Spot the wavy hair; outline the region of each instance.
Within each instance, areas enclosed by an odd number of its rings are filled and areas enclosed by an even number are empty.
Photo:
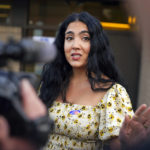
[[[72,68],[65,58],[64,50],[64,46],[65,32],[67,28],[70,23],[76,21],[80,21],[86,24],[87,25],[90,36],[90,45],[91,43],[90,52],[88,57],[87,70],[87,76],[91,86],[91,89],[94,91],[108,90],[115,82],[120,83],[121,83],[121,79],[117,68],[115,64],[114,57],[111,50],[109,42],[107,36],[102,27],[99,20],[94,17],[88,13],[86,12],[83,12],[79,13],[74,13],[67,17],[61,25],[58,31],[54,42],[56,46],[58,51],[57,56],[53,62],[45,64],[43,68],[41,79],[40,97],[43,101],[48,107],[52,104],[53,101],[57,99],[58,96],[61,96],[63,101],[66,102],[66,93],[70,80],[71,75],[72,77]],[[108,84],[106,83],[109,83],[109,88],[107,85],[107,88],[102,85]],[[107,79],[102,77],[102,75],[104,75],[108,77]]]

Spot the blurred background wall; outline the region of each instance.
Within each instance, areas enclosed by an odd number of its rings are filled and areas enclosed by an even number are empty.
[[[60,23],[64,20],[66,16],[73,12],[87,11],[96,17],[100,20],[109,37],[110,41],[114,54],[116,58],[116,62],[127,85],[127,89],[132,101],[134,109],[136,108],[138,100],[139,86],[139,78],[141,62],[141,53],[142,55],[141,46],[141,42],[140,38],[136,36],[137,31],[138,33],[139,28],[136,17],[133,13],[127,11],[128,5],[127,0],[55,0],[57,1],[51,0],[0,0],[0,32],[4,32],[0,36],[0,40],[6,41],[9,36],[12,36],[13,38],[20,39],[24,37],[31,37],[35,36],[46,37],[55,37],[57,29]],[[25,71],[36,72],[35,70],[38,64],[34,64],[29,66],[25,64],[20,68]],[[12,30],[6,33],[8,27]],[[5,32],[3,31],[5,27]],[[16,33],[15,31],[19,31]]]

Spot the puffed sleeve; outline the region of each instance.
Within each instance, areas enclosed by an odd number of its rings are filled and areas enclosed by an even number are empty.
[[[124,118],[126,114],[131,117],[132,117],[134,113],[132,109],[132,105],[129,97],[127,92],[125,88],[119,84],[114,84],[107,92],[99,104],[100,110],[100,115],[99,134],[99,139],[101,139],[103,141],[107,140],[114,136],[118,136],[119,134],[120,129],[124,120]]]

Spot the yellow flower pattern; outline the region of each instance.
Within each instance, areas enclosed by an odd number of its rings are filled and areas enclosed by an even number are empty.
[[[132,117],[133,113],[132,106],[128,95],[124,87],[119,84],[115,84],[109,89],[103,98],[99,100],[99,103],[95,106],[87,106],[75,104],[61,103],[55,101],[52,106],[49,110],[49,115],[55,122],[55,128],[53,132],[50,136],[49,140],[46,147],[43,149],[48,150],[88,150],[101,149],[102,145],[102,141],[107,140],[114,136],[118,136],[120,128],[124,119],[125,115],[127,114]]]

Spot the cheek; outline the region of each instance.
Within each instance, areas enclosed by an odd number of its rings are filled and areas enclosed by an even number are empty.
[[[66,59],[68,59],[69,51],[68,46],[67,48],[64,44],[64,52]]]
[[[65,42],[64,45],[64,49],[65,53],[68,52],[69,52],[70,48],[70,44],[67,42]]]
[[[69,45],[68,44],[64,44],[64,51],[67,61],[69,59],[70,55],[70,50],[71,50]]]
[[[90,44],[86,46],[85,49],[85,53],[89,54],[90,52],[90,48],[91,50],[90,45]]]

